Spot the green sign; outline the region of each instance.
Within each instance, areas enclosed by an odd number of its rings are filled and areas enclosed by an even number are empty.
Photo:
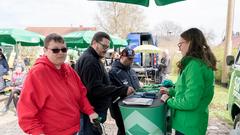
[[[124,122],[124,124],[126,132],[127,135],[164,135],[166,132],[166,108],[165,104],[162,104],[161,102],[161,104],[149,106],[134,106],[120,105],[120,109]]]

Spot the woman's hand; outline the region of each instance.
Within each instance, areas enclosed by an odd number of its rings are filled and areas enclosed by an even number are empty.
[[[162,101],[165,103],[169,98],[170,97],[166,94],[163,94],[161,98],[161,102]]]
[[[160,87],[160,93],[163,94],[169,94],[169,89],[165,87]]]
[[[99,115],[98,117],[98,114],[94,112],[95,113],[90,114],[89,117],[91,123],[95,123],[93,121],[94,119],[98,119]]]

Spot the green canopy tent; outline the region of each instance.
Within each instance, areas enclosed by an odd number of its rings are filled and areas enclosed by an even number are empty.
[[[0,29],[0,43],[4,43],[16,45],[27,46],[38,46],[43,45],[44,36],[43,38],[43,36],[36,33],[25,30],[20,29],[16,29],[12,28],[13,29],[7,29],[4,28]]]
[[[149,1],[151,0],[88,0],[91,1],[103,1],[114,2],[118,2],[131,4],[135,4],[144,6],[148,7],[149,5]],[[177,2],[182,1],[184,0],[155,0],[156,5],[161,6]]]
[[[0,28],[0,47],[1,45],[4,49],[5,55],[7,54],[8,60],[13,62],[9,62],[13,64],[14,58],[18,57],[21,52],[20,46],[43,46],[44,42],[44,36],[41,35],[36,33],[25,30],[12,28]],[[9,60],[10,59],[12,60]]]
[[[91,43],[92,38],[97,31],[76,31],[78,32],[73,32],[68,34],[64,36],[64,39],[66,43],[69,48],[87,48]],[[110,48],[116,48],[123,47],[127,46],[127,41],[116,36],[114,36],[110,35],[111,39]]]
[[[88,46],[88,45],[85,41],[84,43],[83,36],[85,32],[86,31],[80,31],[78,32],[73,32],[66,35],[64,35],[64,38],[65,42],[69,48],[87,48]]]
[[[121,38],[117,36],[113,36],[109,35],[111,36],[111,40],[113,44],[114,48],[126,47],[128,44],[127,40],[123,39],[121,39]]]

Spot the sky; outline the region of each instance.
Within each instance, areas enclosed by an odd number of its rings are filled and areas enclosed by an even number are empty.
[[[44,26],[57,27],[61,26],[72,27],[70,26],[76,27],[82,25],[88,27],[94,26],[95,15],[97,11],[97,3],[103,3],[105,2],[100,2],[84,0],[0,0],[0,28],[8,28],[12,27],[17,28],[23,28],[31,26],[39,27],[40,26]],[[223,37],[225,32],[226,26],[227,8],[228,0],[188,0],[164,6],[156,6],[153,0],[151,0],[150,6],[146,7],[140,6],[144,11],[146,18],[143,18],[147,23],[150,29],[156,25],[164,21],[171,21],[181,26],[185,29],[192,27],[198,27],[203,28],[208,31],[213,31],[219,40]],[[233,31],[240,31],[240,5],[240,0],[235,0],[235,18],[233,26]]]

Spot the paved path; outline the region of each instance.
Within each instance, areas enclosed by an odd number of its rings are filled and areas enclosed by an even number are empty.
[[[4,113],[0,112],[0,134],[3,135],[24,135],[24,134],[19,127],[17,123],[17,118],[15,112],[15,110],[12,105],[10,109],[7,113]],[[227,124],[223,122],[216,118],[210,118],[208,130],[207,135],[229,135],[231,127]],[[108,117],[108,119],[106,123],[105,122],[106,131],[108,135],[116,135],[117,130],[114,120],[110,117]],[[0,102],[0,111],[1,111],[5,103],[4,102]]]

